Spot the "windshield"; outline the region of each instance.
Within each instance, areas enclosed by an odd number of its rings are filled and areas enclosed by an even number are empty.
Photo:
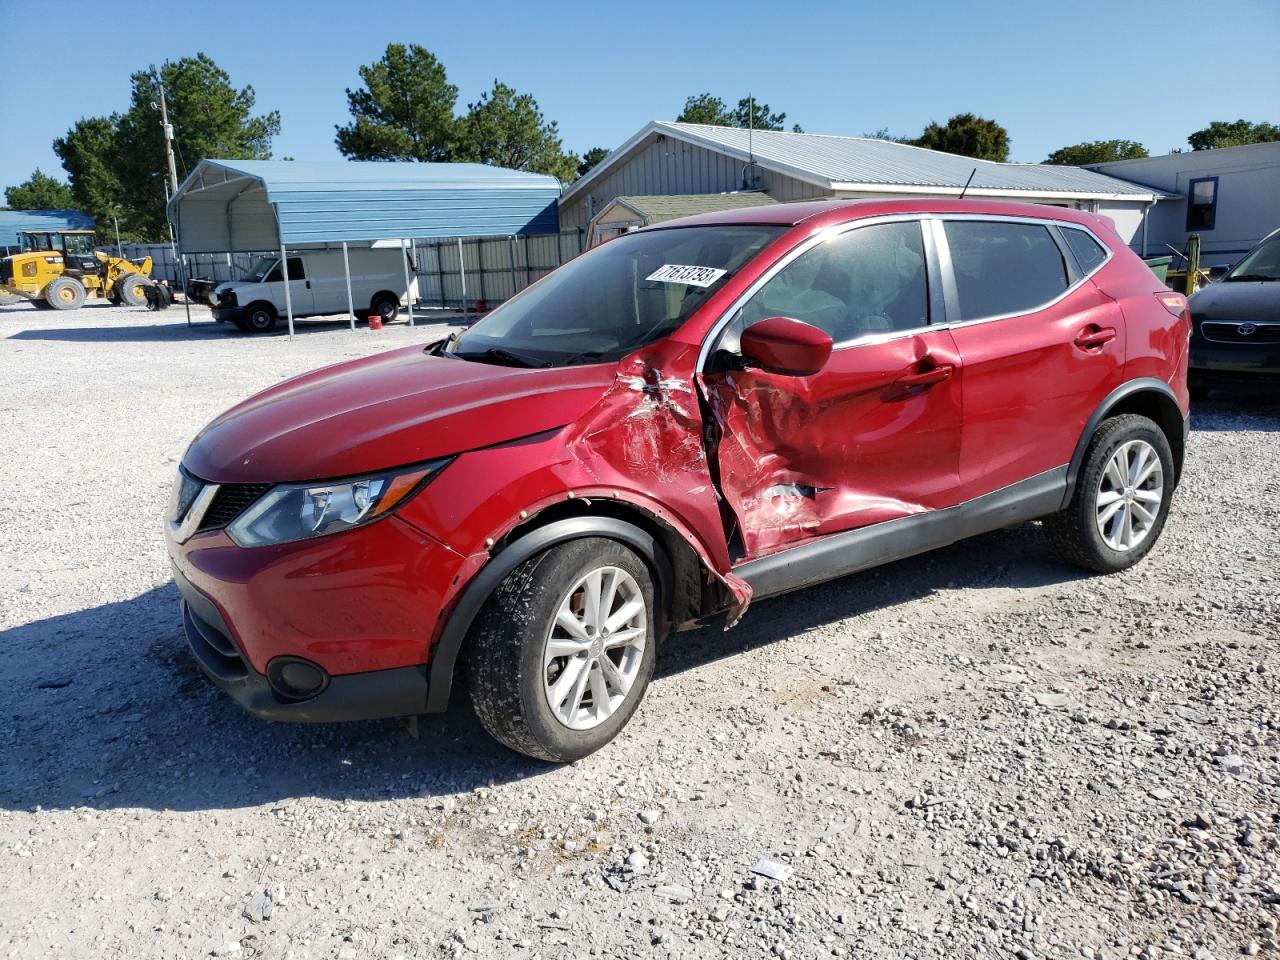
[[[1280,234],[1265,240],[1255,248],[1238,264],[1224,278],[1229,281],[1273,281],[1280,280]]]
[[[259,259],[251,270],[247,279],[253,282],[262,282],[265,278],[270,270],[277,264],[279,258],[267,257]]]
[[[70,254],[81,255],[89,255],[93,253],[94,236],[87,234],[63,234],[65,251]]]
[[[736,225],[674,228],[626,234],[563,265],[459,335],[448,350],[463,358],[520,366],[550,366],[614,360],[673,332],[737,271],[787,228],[778,226]]]

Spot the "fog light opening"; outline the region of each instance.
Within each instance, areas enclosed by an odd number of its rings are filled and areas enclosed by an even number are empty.
[[[288,657],[281,657],[273,660],[268,667],[268,680],[273,690],[282,700],[294,702],[310,699],[323,692],[329,682],[329,676],[321,667],[304,659]]]

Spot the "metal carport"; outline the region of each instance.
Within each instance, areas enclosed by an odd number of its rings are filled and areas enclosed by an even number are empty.
[[[457,163],[253,161],[203,159],[169,202],[168,211],[181,254],[278,250],[284,263],[288,247],[340,244],[345,256],[348,242],[406,241],[421,239],[553,233],[558,231],[557,201],[562,189],[554,177],[477,164]],[[289,282],[284,284],[290,336],[294,333]],[[354,311],[348,296],[349,314],[354,329]],[[409,321],[415,322],[410,298]],[[406,258],[406,286],[410,288]]]

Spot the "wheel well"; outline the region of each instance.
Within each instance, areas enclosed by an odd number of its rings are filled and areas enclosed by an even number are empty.
[[[1175,472],[1175,482],[1180,478],[1185,454],[1185,440],[1183,430],[1183,417],[1176,403],[1170,396],[1155,390],[1142,390],[1123,397],[1106,411],[1106,419],[1127,413],[1141,415],[1155,422],[1165,435],[1173,455]]]
[[[278,312],[274,304],[269,301],[258,300],[252,302],[243,309],[246,315],[251,312],[256,308],[261,307],[267,308],[273,315],[278,316]]]
[[[511,543],[539,528],[562,519],[586,516],[606,517],[632,524],[651,536],[662,549],[656,557],[644,557],[647,563],[664,565],[666,570],[655,570],[655,580],[667,586],[661,600],[667,623],[673,630],[688,629],[696,621],[730,605],[719,582],[706,575],[701,558],[680,532],[657,516],[631,503],[614,499],[581,497],[564,501],[546,508],[515,528],[503,539],[503,543]]]
[[[394,300],[398,306],[401,299],[394,291],[386,290],[377,291],[370,299],[370,310],[382,299],[387,298]]]

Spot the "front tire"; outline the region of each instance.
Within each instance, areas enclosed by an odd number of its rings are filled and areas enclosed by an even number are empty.
[[[271,305],[262,303],[254,303],[246,310],[244,316],[245,329],[255,333],[268,333],[275,329],[278,321],[278,316],[275,310]]]
[[[1070,503],[1063,511],[1046,519],[1045,528],[1052,543],[1067,562],[1098,572],[1111,573],[1133,566],[1148,554],[1161,534],[1168,515],[1175,482],[1173,458],[1167,438],[1156,422],[1140,415],[1126,414],[1105,420],[1095,432],[1085,456]]]
[[[115,294],[119,301],[125,305],[133,307],[142,306],[147,303],[146,292],[147,280],[139,274],[129,273],[119,278],[115,284]]]
[[[493,737],[514,751],[551,762],[570,762],[591,754],[612,740],[632,717],[653,674],[656,643],[655,591],[650,571],[642,559],[620,543],[602,538],[584,538],[553,547],[518,566],[497,588],[473,628],[468,664],[470,696],[481,723]]]

